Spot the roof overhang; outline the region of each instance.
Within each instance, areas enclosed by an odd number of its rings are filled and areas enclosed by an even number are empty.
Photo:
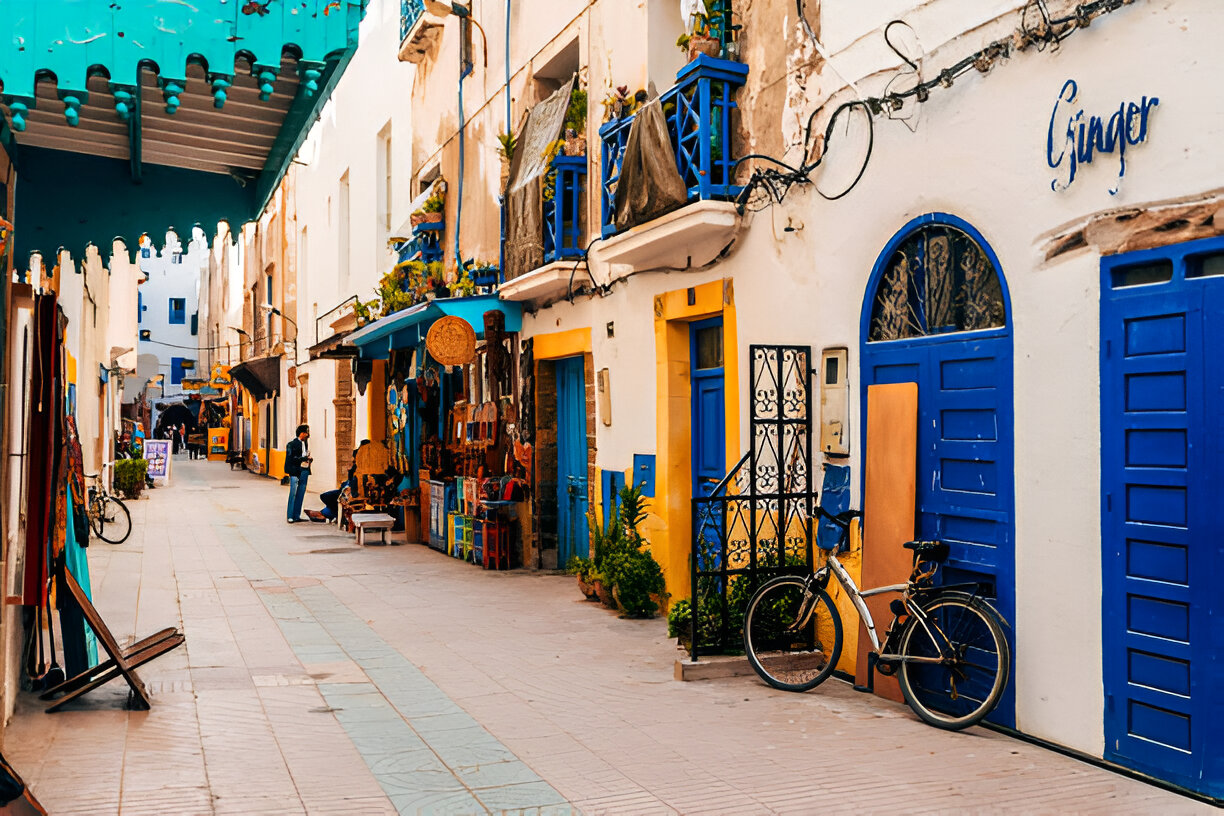
[[[0,3],[0,27],[9,37],[9,47],[0,49],[0,109],[5,125],[0,140],[17,158],[20,176],[16,240],[18,253],[37,249],[49,254],[61,245],[78,253],[89,242],[108,250],[113,237],[123,237],[134,250],[138,235],[168,227],[188,231],[198,221],[209,234],[221,219],[235,226],[257,217],[275,189],[355,49],[366,0],[304,0],[243,3],[239,0],[195,0],[191,3],[111,3],[75,0]],[[92,173],[102,173],[112,183],[101,198],[83,194],[78,185]],[[75,155],[73,184],[65,188],[43,183],[59,179],[50,169]],[[146,209],[166,208],[167,217],[115,226],[119,209],[132,218],[152,218]],[[58,217],[47,222],[39,198],[54,198]],[[204,201],[194,217],[179,214],[198,202],[202,188]],[[41,176],[34,185],[27,183],[27,173]],[[142,209],[135,201],[156,198]]]
[[[437,299],[416,305],[371,323],[348,336],[347,343],[358,348],[360,358],[387,359],[391,350],[414,348],[421,343],[433,322],[444,316],[457,316],[469,323],[475,332],[477,339],[484,339],[484,314],[489,311],[501,311],[505,316],[505,331],[510,332],[521,332],[522,321],[520,304],[500,301],[497,295],[482,295],[473,297]]]

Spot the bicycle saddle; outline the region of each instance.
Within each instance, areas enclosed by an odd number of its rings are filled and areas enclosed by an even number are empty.
[[[949,546],[944,542],[936,540],[914,540],[903,544],[904,548],[914,551],[915,555],[924,560],[941,562],[949,555]]]

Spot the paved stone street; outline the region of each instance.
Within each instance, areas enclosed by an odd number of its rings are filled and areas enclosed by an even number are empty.
[[[178,624],[187,645],[141,669],[155,702],[151,712],[124,712],[125,685],[112,681],[71,711],[50,715],[28,694],[6,736],[5,753],[53,814],[141,814],[616,813],[1010,812],[1189,813],[1209,808],[1171,793],[979,728],[953,735],[927,727],[902,706],[857,694],[837,680],[803,696],[777,692],[750,678],[684,683],[671,679],[676,651],[662,620],[628,621],[582,600],[569,576],[485,572],[420,546],[358,548],[332,526],[284,524],[285,487],[221,465],[178,459],[172,484],[133,504],[134,535],[119,547],[95,541],[89,548],[97,606],[120,639]]]

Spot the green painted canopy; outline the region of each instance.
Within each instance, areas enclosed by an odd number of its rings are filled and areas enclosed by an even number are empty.
[[[234,225],[259,215],[357,46],[357,34],[367,0],[0,0],[0,77],[5,147],[16,157],[18,176],[27,181],[23,160],[37,175],[48,176],[57,152],[76,154],[124,169],[130,180],[124,189],[111,189],[110,204],[64,196],[66,190],[19,184],[15,217],[17,249],[52,251],[60,244],[76,252],[82,241],[108,246],[111,239],[182,225],[184,208],[191,208],[194,174],[209,174],[207,212],[200,212],[202,222],[214,217],[218,202],[225,201],[223,217]],[[157,208],[125,198],[158,195],[164,207],[178,212],[179,224],[137,223],[114,232],[114,213],[99,212],[107,206],[130,213]],[[147,164],[190,172],[173,177],[180,201],[167,201],[165,184],[142,188]],[[26,224],[22,213],[53,211],[28,197],[52,195],[63,212],[58,224]],[[37,230],[41,234],[37,247],[25,242]],[[104,175],[113,179],[118,173],[110,167]]]

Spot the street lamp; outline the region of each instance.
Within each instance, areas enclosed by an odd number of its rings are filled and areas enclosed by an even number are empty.
[[[294,363],[296,366],[298,353],[297,342],[297,337],[299,330],[296,321],[292,318],[284,314],[276,307],[268,303],[260,304],[260,309],[272,315],[277,315],[290,322],[293,326],[295,330],[294,347]]]

